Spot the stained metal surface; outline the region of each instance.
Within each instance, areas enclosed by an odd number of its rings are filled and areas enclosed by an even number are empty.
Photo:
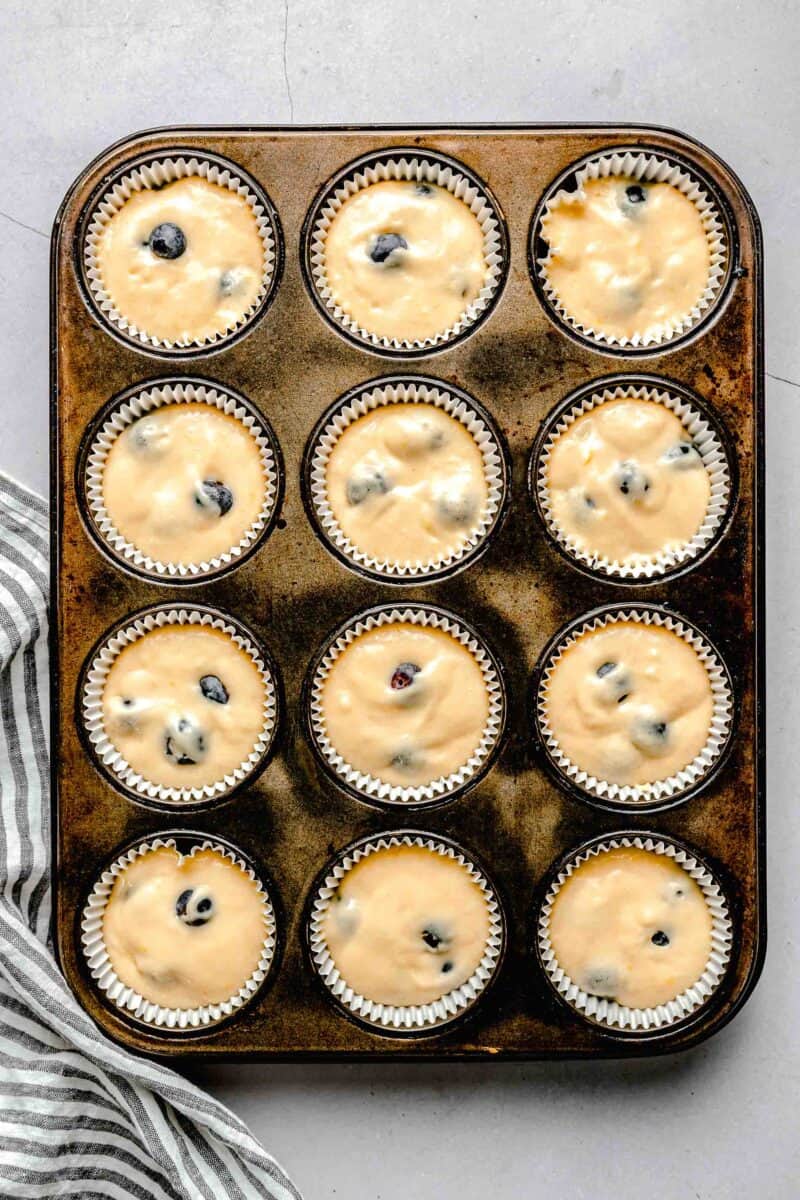
[[[54,229],[52,262],[53,790],[56,881],[54,932],[62,967],[81,1003],[112,1037],[146,1052],[163,1055],[299,1058],[423,1058],[620,1056],[676,1050],[709,1035],[734,1013],[756,981],[764,950],[763,469],[762,259],[757,217],[735,176],[708,151],[680,135],[654,129],[552,127],[389,129],[177,129],[132,137],[107,152],[84,172],[66,198]],[[464,389],[489,410],[507,441],[512,459],[512,496],[506,520],[481,560],[451,578],[401,589],[365,579],[334,558],[314,533],[301,496],[302,450],[320,415],[343,392],[368,380],[400,373],[435,377]],[[702,336],[645,359],[602,353],[579,344],[550,321],[534,294],[527,265],[530,222],[539,199],[555,177],[581,156],[623,144],[669,149],[700,165],[726,198],[738,237],[736,273],[728,298]],[[737,707],[733,747],[721,770],[699,795],[666,812],[613,814],[590,808],[555,785],[535,744],[530,699],[531,676],[540,653],[558,627],[600,604],[638,600],[668,605],[699,627],[719,649],[732,673]],[[300,238],[304,217],[318,191],[344,164],[368,152],[400,145],[430,147],[462,161],[488,183],[508,224],[511,269],[500,302],[472,336],[452,347],[409,362],[374,355],[337,335],[316,311],[302,278]],[[726,430],[736,458],[739,495],[721,543],[690,571],[639,587],[592,578],[574,568],[548,541],[527,491],[525,471],[540,424],[569,391],[613,372],[643,371],[693,388]],[[146,353],[111,336],[84,304],[76,270],[76,233],[85,202],[110,172],[139,154],[178,146],[229,156],[263,184],[279,214],[286,246],[283,276],[266,318],[225,350],[178,361]],[[374,810],[336,788],[315,758],[305,736],[300,689],[309,663],[332,630],[361,608],[405,599],[440,604],[463,616],[486,639],[504,668],[510,707],[506,741],[494,767],[473,791],[443,808],[407,814]],[[75,474],[84,431],[108,399],[133,385],[176,376],[228,384],[249,398],[267,417],[281,446],[287,483],[278,522],[254,555],[227,575],[189,587],[145,581],[121,570],[89,536],[79,512]],[[92,647],[109,627],[142,607],[170,600],[211,605],[239,617],[262,639],[278,663],[286,699],[276,752],[263,775],[232,798],[208,810],[155,810],[126,797],[94,769],[78,734],[76,699],[81,668]],[[330,1002],[307,962],[302,929],[312,881],[336,851],[361,836],[401,826],[447,835],[483,860],[504,902],[510,940],[497,984],[468,1021],[436,1035],[398,1041],[348,1022]],[[633,828],[674,835],[695,847],[720,878],[732,903],[737,945],[727,983],[713,1003],[685,1027],[656,1038],[622,1038],[592,1028],[557,1002],[542,977],[533,947],[534,903],[554,859],[595,834]],[[284,951],[269,988],[233,1022],[191,1038],[155,1034],[110,1010],[88,980],[78,941],[78,912],[99,870],[123,843],[176,827],[226,837],[264,869],[274,885]]]

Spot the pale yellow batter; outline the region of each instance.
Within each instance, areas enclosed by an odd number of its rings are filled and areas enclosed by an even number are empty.
[[[264,246],[253,209],[244,197],[196,175],[172,182],[159,189],[144,189],[133,194],[104,226],[97,243],[97,263],[104,288],[118,312],[141,331],[170,342],[206,341],[234,327],[256,301],[262,284],[265,257]]]
[[[140,551],[158,561],[188,565],[207,561],[236,547],[261,513],[267,486],[258,445],[239,420],[203,403],[170,404],[147,413],[125,429],[113,442],[102,473],[102,495],[106,511],[117,531]]]
[[[423,785],[449,775],[465,765],[480,745],[489,710],[489,697],[481,670],[473,655],[450,634],[398,621],[364,632],[337,657],[322,688],[321,706],[326,731],[333,748],[355,769],[376,779],[403,787]]]
[[[711,949],[712,919],[700,888],[687,872],[667,856],[635,848],[617,847],[582,862],[557,893],[550,918],[550,940],[558,963],[578,986],[591,994],[607,997],[632,1008],[648,1008],[669,1002],[696,983],[704,971]]]
[[[708,673],[694,649],[678,635],[666,629],[630,621],[620,621],[581,635],[558,660],[545,687],[545,710],[554,738],[572,763],[598,779],[622,785],[639,785],[669,778],[692,762],[708,740],[713,710],[713,699]]]
[[[488,491],[481,452],[473,437],[460,422],[429,403],[393,404],[373,410],[349,425],[335,444],[327,464],[326,485],[329,504],[341,530],[357,549],[381,561],[397,564],[436,563],[458,552],[479,526],[487,505]]]
[[[324,251],[325,272],[334,303],[368,333],[403,341],[420,341],[442,334],[457,322],[471,303],[477,299],[487,277],[483,233],[479,222],[465,203],[440,186],[409,181],[382,181],[363,188],[347,200],[334,217],[326,235]]]
[[[542,235],[550,250],[546,268],[547,277],[566,313],[586,328],[619,339],[630,339],[637,335],[649,339],[668,336],[701,300],[709,281],[710,251],[702,220],[696,205],[673,185],[612,176],[584,181],[580,191],[551,208],[542,219]]]
[[[662,404],[631,398],[623,398],[606,402],[579,417],[554,443],[547,462],[546,474],[552,517],[557,527],[587,553],[621,563],[635,563],[686,545],[698,531],[707,513],[711,483],[701,457],[678,418]]]
[[[159,847],[138,857],[117,877],[103,916],[103,937],[111,964],[121,981],[151,1002],[170,1008],[193,1008],[224,1001],[236,995],[257,968],[267,932],[264,902],[255,884],[240,867],[215,850],[205,849],[186,857],[169,847]]]
[[[170,626],[147,633],[120,651],[107,674],[102,701],[104,727],[108,737],[131,767],[145,779],[162,786],[180,788],[200,787],[218,782],[245,761],[253,750],[264,725],[265,684],[253,660],[223,631],[193,626]]]
[[[332,958],[343,979],[357,993],[376,1003],[404,1006],[429,1004],[469,980],[483,957],[491,925],[484,895],[463,865],[432,850],[413,846],[394,846],[371,853],[346,873],[333,896],[322,922],[322,933]]]

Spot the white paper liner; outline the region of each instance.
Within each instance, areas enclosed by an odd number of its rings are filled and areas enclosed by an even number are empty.
[[[315,748],[334,771],[345,783],[368,799],[400,805],[433,803],[452,798],[482,772],[502,733],[505,720],[505,697],[499,674],[487,649],[451,614],[434,610],[421,605],[384,608],[355,617],[327,649],[315,670],[310,689],[309,714]],[[404,787],[386,782],[358,770],[341,756],[327,736],[322,700],[323,686],[337,657],[364,632],[393,623],[405,623],[441,630],[451,635],[471,653],[481,670],[488,697],[489,712],[480,741],[468,761],[455,771],[423,785]]]
[[[490,307],[499,291],[504,269],[504,259],[500,217],[492,202],[475,183],[453,165],[428,150],[418,156],[406,157],[403,151],[398,158],[381,159],[363,165],[344,177],[324,199],[310,230],[309,258],[312,282],[318,299],[328,316],[349,333],[376,348],[403,351],[416,351],[441,345],[463,333]],[[327,280],[325,268],[325,241],[332,221],[347,200],[364,187],[386,180],[404,180],[434,184],[442,187],[464,202],[477,219],[483,231],[486,278],[478,296],[452,326],[424,339],[400,339],[377,335],[360,325],[337,304]]]
[[[695,204],[701,218],[710,253],[708,282],[702,296],[691,310],[670,323],[660,332],[635,333],[632,337],[620,337],[583,324],[564,307],[548,276],[550,254],[536,261],[537,274],[542,283],[547,300],[560,317],[583,337],[596,343],[612,346],[637,348],[664,344],[689,331],[701,321],[719,296],[725,279],[728,262],[728,249],[725,239],[725,226],[714,201],[701,183],[675,163],[655,153],[627,151],[602,154],[586,163],[569,178],[577,180],[579,190],[572,192],[561,188],[547,200],[537,224],[536,234],[543,237],[542,220],[546,214],[563,204],[573,203],[582,193],[582,184],[590,179],[623,176],[650,182],[665,182],[675,187]]]
[[[678,393],[665,388],[619,384],[586,396],[563,413],[547,434],[534,467],[534,480],[541,510],[549,532],[570,555],[591,570],[605,575],[628,579],[654,579],[699,556],[714,539],[722,526],[731,498],[730,468],[723,445],[713,424]],[[592,553],[580,547],[572,536],[558,526],[552,512],[547,476],[550,455],[558,439],[579,417],[609,401],[625,398],[641,400],[663,405],[678,418],[700,455],[709,478],[710,492],[707,509],[702,524],[689,542],[661,550],[650,558],[640,558],[633,562],[623,562]]]
[[[100,763],[110,776],[138,795],[166,804],[177,805],[202,802],[220,798],[239,786],[258,765],[269,748],[275,733],[277,718],[277,703],[275,683],[271,672],[254,644],[231,624],[222,618],[198,609],[162,607],[132,619],[131,623],[105,640],[85,676],[81,699],[83,722],[91,744]],[[103,694],[110,668],[122,650],[150,632],[171,625],[201,626],[222,631],[254,662],[264,686],[263,725],[250,754],[230,773],[201,787],[181,788],[163,786],[145,778],[130,766],[104,729]]]
[[[731,955],[732,925],[726,900],[719,885],[707,868],[684,849],[668,840],[644,834],[640,836],[617,835],[579,851],[563,866],[549,888],[540,912],[537,925],[538,949],[548,979],[557,992],[581,1015],[610,1029],[635,1033],[662,1029],[686,1018],[707,1002],[724,977]],[[693,985],[666,1003],[651,1008],[631,1008],[609,998],[589,994],[577,985],[558,964],[550,939],[550,920],[555,899],[564,883],[582,863],[594,856],[619,847],[642,849],[671,858],[697,883],[704,895],[712,921],[711,951],[703,972]]]
[[[672,614],[644,608],[632,608],[599,614],[573,629],[552,652],[540,680],[537,699],[537,713],[540,735],[548,756],[566,778],[590,796],[622,805],[648,804],[665,801],[696,787],[712,768],[727,744],[733,716],[733,700],[729,673],[719,657],[697,630]],[[599,779],[581,768],[564,753],[550,725],[547,709],[548,681],[562,655],[584,634],[625,621],[655,626],[671,631],[693,648],[706,670],[711,688],[713,706],[708,738],[696,757],[680,771],[666,779],[635,785],[622,785]]]
[[[309,939],[312,961],[319,975],[336,1000],[360,1019],[387,1033],[432,1029],[450,1022],[474,1004],[493,977],[499,964],[504,944],[504,923],[498,898],[488,881],[473,863],[459,850],[440,841],[432,834],[386,833],[356,847],[332,864],[314,898],[309,924]],[[399,1006],[374,1002],[354,991],[341,975],[329,951],[322,932],[324,916],[343,877],[357,863],[372,853],[395,846],[414,846],[430,850],[461,864],[482,891],[489,915],[490,928],[483,956],[470,978],[459,987],[444,993],[439,999],[423,1005]]]
[[[83,250],[83,266],[85,278],[93,301],[101,316],[128,337],[146,346],[168,351],[216,346],[250,322],[260,309],[273,284],[276,255],[277,234],[270,214],[259,196],[251,190],[240,169],[232,163],[219,162],[195,156],[188,156],[157,155],[122,175],[97,205],[88,221]],[[255,300],[239,319],[213,334],[201,339],[180,339],[174,341],[156,336],[130,322],[118,309],[104,286],[97,257],[97,249],[100,236],[107,223],[134,193],[147,189],[157,189],[171,182],[193,176],[198,176],[239,195],[245,199],[252,209],[264,247],[264,262],[261,286]]]
[[[97,986],[116,1007],[150,1025],[176,1032],[199,1029],[213,1025],[229,1017],[251,999],[263,983],[273,962],[276,945],[276,923],[274,909],[261,881],[249,866],[228,847],[210,840],[199,842],[186,853],[179,851],[181,858],[187,858],[202,850],[213,850],[237,865],[255,884],[261,898],[264,912],[265,936],[258,965],[253,973],[229,999],[215,1004],[189,1009],[168,1008],[150,1001],[120,980],[110,960],[103,937],[103,921],[106,907],[116,880],[135,859],[161,847],[178,849],[174,838],[157,838],[141,843],[116,859],[95,883],[82,915],[81,926],[81,944],[91,975]]]
[[[278,469],[270,440],[261,421],[232,395],[220,387],[199,381],[193,382],[166,382],[138,392],[114,408],[95,437],[87,459],[85,479],[86,503],[96,528],[111,549],[138,569],[165,578],[184,579],[224,570],[249,550],[258,539],[272,516],[278,493]],[[238,542],[224,553],[199,562],[163,562],[145,554],[119,532],[105,507],[103,491],[103,474],[109,453],[120,434],[143,415],[165,406],[182,404],[204,404],[236,419],[250,434],[258,450],[265,483],[265,493],[260,512]]]
[[[333,545],[354,564],[374,574],[399,579],[414,579],[433,572],[439,573],[471,556],[492,532],[504,499],[506,488],[502,454],[495,433],[483,418],[460,396],[449,391],[446,386],[415,382],[412,378],[362,391],[334,413],[315,441],[311,451],[310,496],[321,528]],[[374,557],[361,550],[344,534],[329,503],[327,491],[327,466],[332,450],[341,435],[349,426],[367,413],[380,407],[406,403],[429,403],[456,420],[471,434],[482,455],[488,496],[478,523],[461,546],[432,560],[400,563]]]

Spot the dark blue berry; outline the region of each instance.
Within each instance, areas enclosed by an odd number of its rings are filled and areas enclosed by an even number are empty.
[[[644,188],[637,184],[631,184],[625,188],[625,194],[628,201],[632,204],[641,204],[646,202],[646,192]]]
[[[437,949],[443,940],[441,934],[435,929],[426,929],[422,933],[422,940],[432,949]]]
[[[621,494],[635,500],[641,499],[650,490],[650,482],[636,462],[628,460],[618,464],[615,470],[615,482]]]
[[[186,251],[186,238],[180,227],[171,222],[165,222],[156,226],[152,231],[148,240],[149,247],[155,255],[161,258],[173,260],[178,258]]]
[[[451,961],[447,960],[442,965],[441,969],[442,973],[448,973],[452,970],[454,965]]]
[[[390,687],[394,690],[401,690],[411,686],[414,680],[415,676],[419,673],[421,668],[417,665],[409,662],[405,662],[398,665],[393,672],[390,682]]]
[[[395,251],[408,248],[407,242],[401,235],[393,233],[383,233],[376,236],[368,251],[369,257],[377,264],[384,264]]]
[[[668,448],[663,455],[663,460],[673,466],[681,469],[698,466],[702,461],[701,456],[691,441],[681,441]]]
[[[202,760],[206,752],[207,747],[205,735],[189,717],[179,717],[170,722],[165,734],[164,751],[167,758],[178,765],[195,765]]]
[[[617,664],[611,661],[607,661],[597,668],[596,674],[601,678],[602,678],[611,673],[616,668]]]
[[[205,480],[195,487],[195,502],[199,507],[210,510],[220,517],[229,512],[233,505],[234,497],[231,489],[218,480]]]
[[[635,745],[643,751],[657,753],[665,747],[669,740],[669,728],[668,723],[662,720],[653,720],[640,718],[634,725],[631,736]]]
[[[415,194],[422,196],[426,196],[432,194],[432,189],[429,184],[419,181],[414,186]]]
[[[663,947],[670,944],[670,940],[667,934],[661,930],[656,930],[651,937],[651,941],[655,946]]]
[[[384,494],[390,490],[390,485],[383,474],[379,469],[375,469],[369,474],[361,477],[349,479],[346,486],[346,496],[349,503],[356,506],[361,503],[370,495]]]
[[[175,902],[175,912],[179,919],[185,924],[191,927],[197,927],[205,924],[212,918],[214,905],[211,897],[204,893],[204,889],[197,890],[190,888],[180,893]]]
[[[220,679],[214,675],[205,675],[200,678],[199,685],[203,696],[210,701],[220,704],[227,704],[229,699],[229,693]]]

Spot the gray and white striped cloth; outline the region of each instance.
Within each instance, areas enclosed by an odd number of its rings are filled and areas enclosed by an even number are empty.
[[[50,835],[47,704],[48,517],[45,502],[0,473],[0,1196],[45,1199],[62,1197],[152,1200],[298,1199],[300,1195],[283,1171],[232,1113],[172,1071],[123,1051],[102,1035],[76,1001],[59,973],[49,946],[50,890]]]

